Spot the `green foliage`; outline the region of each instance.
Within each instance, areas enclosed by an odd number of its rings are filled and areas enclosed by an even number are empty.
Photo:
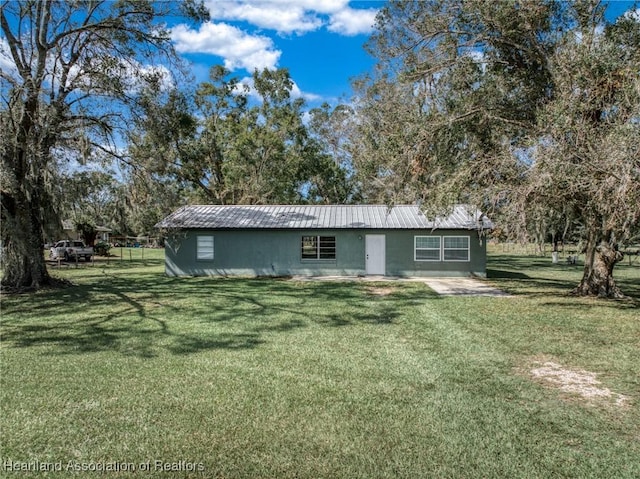
[[[308,193],[308,198],[311,202],[337,204],[343,204],[361,201],[359,187],[355,177],[351,153],[349,149],[349,140],[355,124],[355,111],[349,106],[340,104],[333,108],[325,102],[321,107],[310,110],[308,127],[309,133],[316,142],[320,153],[316,155],[316,163],[311,170],[317,172],[311,181],[311,186]]]
[[[212,204],[254,204],[297,203],[302,201],[325,202],[343,202],[349,197],[346,169],[341,165],[333,165],[316,138],[312,136],[304,123],[304,100],[291,98],[293,83],[286,69],[257,71],[253,75],[253,92],[221,66],[213,66],[210,72],[210,80],[199,85],[192,100],[186,93],[174,91],[162,96],[156,91],[149,91],[146,96],[146,113],[140,124],[141,133],[131,137],[132,151],[138,162],[144,163],[156,181],[173,180],[193,189],[196,199]]]
[[[93,246],[95,239],[97,235],[96,225],[92,221],[88,220],[83,222],[76,222],[75,226],[84,241],[85,245],[89,246]]]
[[[363,183],[373,186],[371,195],[414,201],[421,197],[425,203],[446,207],[477,191],[476,197],[494,204],[502,200],[503,185],[493,188],[496,182],[519,185],[522,167],[503,160],[497,153],[507,145],[517,147],[536,120],[536,107],[550,95],[550,72],[546,62],[554,44],[560,5],[553,2],[526,2],[517,6],[509,2],[460,1],[446,2],[409,2],[395,1],[388,4],[379,14],[376,31],[367,47],[380,61],[374,77],[365,77],[357,85],[363,118],[356,133],[356,168],[362,171]]]
[[[68,174],[62,174],[58,173],[57,180],[52,187],[52,193],[56,199],[60,217],[65,220],[70,220],[76,224],[76,229],[80,230],[79,225],[87,225],[87,231],[94,230],[96,226],[114,226],[117,209],[119,182],[115,179],[113,171],[78,170]],[[95,239],[95,231],[88,235]],[[57,232],[51,236],[57,236]]]
[[[204,2],[196,0],[182,0],[180,3],[180,7],[183,13],[188,17],[201,22],[205,22],[210,21],[210,13]]]
[[[476,1],[390,2],[381,11],[368,49],[380,60],[374,75],[358,81],[358,122],[352,143],[353,161],[366,199],[389,202],[421,201],[432,215],[460,202],[476,204],[496,219],[500,217],[512,238],[543,240],[549,233],[556,236],[578,234],[591,255],[577,293],[620,297],[621,293],[612,280],[613,266],[621,259],[614,251],[631,238],[640,223],[640,209],[632,207],[640,202],[640,169],[638,149],[640,142],[640,55],[640,22],[626,17],[607,25],[602,4],[592,1],[567,2],[539,1],[513,3]]]
[[[108,256],[111,248],[111,246],[108,242],[100,241],[94,245],[94,251],[96,255],[103,256]]]
[[[161,20],[176,13],[173,2],[123,1],[76,2],[36,0],[28,2],[3,2],[0,9],[0,29],[8,46],[7,55],[14,66],[0,70],[0,91],[3,99],[0,108],[2,195],[2,238],[6,248],[7,265],[2,281],[3,285],[12,288],[36,288],[50,281],[42,252],[43,234],[58,213],[53,192],[60,169],[59,161],[74,165],[109,158],[123,159],[112,145],[130,128],[131,112],[138,108],[138,92],[148,83],[158,83],[162,73],[150,64],[162,59],[170,66],[176,60],[168,30],[162,26]],[[201,1],[186,2],[188,13],[202,17]]]

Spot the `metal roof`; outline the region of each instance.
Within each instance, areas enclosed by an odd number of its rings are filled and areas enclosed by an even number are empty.
[[[385,205],[302,205],[248,206],[194,205],[182,207],[157,224],[157,228],[203,229],[489,229],[493,227],[491,221],[479,211],[464,205],[456,205],[450,215],[429,220],[417,205],[398,205],[390,207]]]

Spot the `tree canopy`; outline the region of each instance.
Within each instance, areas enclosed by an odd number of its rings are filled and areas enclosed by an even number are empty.
[[[59,162],[83,162],[98,159],[101,155],[118,156],[118,132],[126,130],[131,118],[130,112],[137,107],[138,92],[147,82],[169,81],[167,63],[176,60],[168,32],[159,21],[163,16],[176,14],[171,3],[150,1],[89,1],[77,2],[38,0],[19,2],[3,0],[0,4],[0,27],[6,47],[3,52],[16,68],[0,71],[2,102],[0,109],[2,190],[1,195],[2,239],[4,246],[4,266],[3,286],[11,288],[39,287],[49,281],[42,250],[44,225],[57,215],[56,202],[52,197],[52,185],[60,168]],[[180,4],[184,13],[200,18],[206,14],[198,3],[190,0]]]
[[[140,119],[138,132],[131,137],[132,153],[136,163],[156,177],[190,185],[195,197],[212,204],[285,204],[305,202],[345,202],[349,196],[348,172],[341,163],[336,163],[323,144],[323,136],[314,134],[305,123],[304,99],[291,96],[293,83],[286,69],[255,71],[252,77],[252,85],[243,84],[222,66],[213,66],[209,81],[201,83],[191,97],[186,91],[174,90],[163,96],[151,90],[146,94],[145,113]],[[309,114],[316,117],[318,112]]]
[[[640,173],[638,152],[640,120],[640,21],[627,15],[610,24],[604,18],[604,7],[597,1],[559,2],[552,1],[498,2],[450,0],[421,2],[391,1],[381,12],[368,48],[379,59],[376,71],[359,81],[358,120],[353,142],[354,162],[368,198],[391,202],[420,200],[431,208],[447,208],[457,202],[470,202],[494,214],[500,214],[513,236],[523,237],[536,223],[573,225],[586,249],[585,274],[575,293],[621,297],[612,275],[615,263],[620,260],[619,245],[627,241],[640,220]]]

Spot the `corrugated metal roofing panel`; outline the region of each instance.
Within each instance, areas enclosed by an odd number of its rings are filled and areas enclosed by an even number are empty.
[[[269,228],[284,229],[343,229],[347,228],[368,229],[459,229],[493,228],[492,223],[480,212],[461,205],[456,206],[448,216],[429,220],[416,205],[398,205],[390,208],[384,205],[322,205],[300,206],[291,205],[263,206],[237,206],[195,205],[182,207],[157,224],[158,228],[233,229]]]

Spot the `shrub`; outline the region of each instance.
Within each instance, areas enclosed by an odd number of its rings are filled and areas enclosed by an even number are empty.
[[[111,248],[110,244],[106,242],[102,241],[99,241],[94,247],[94,253],[97,255],[104,256],[108,256],[110,248]]]

